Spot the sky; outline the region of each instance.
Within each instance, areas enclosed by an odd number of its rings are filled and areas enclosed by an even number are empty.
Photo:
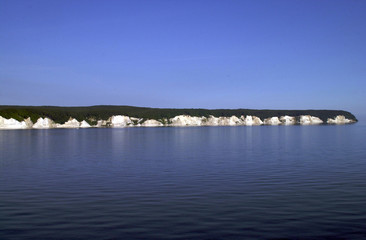
[[[362,0],[288,0],[257,0],[253,1],[237,0],[132,0],[128,1],[56,0],[35,1],[0,0],[0,105],[55,105],[62,106],[125,105],[168,108],[241,108],[266,109],[340,109],[350,111],[360,118],[366,118],[366,1]]]

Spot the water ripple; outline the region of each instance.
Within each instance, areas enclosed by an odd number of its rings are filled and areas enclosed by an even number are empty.
[[[24,131],[0,131],[0,239],[244,239],[366,239],[366,210],[365,206],[366,192],[366,127],[356,125],[344,126],[320,126],[302,127],[298,126],[249,128],[245,127],[180,128],[103,129]]]

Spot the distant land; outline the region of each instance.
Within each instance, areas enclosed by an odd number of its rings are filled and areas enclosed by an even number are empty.
[[[90,127],[116,127],[139,126],[212,126],[255,125],[290,125],[299,124],[303,125],[326,124],[337,124],[354,123],[358,121],[356,117],[351,113],[343,110],[270,110],[266,109],[262,110],[254,109],[204,109],[186,108],[182,109],[168,108],[155,108],[128,106],[100,105],[96,106],[78,107],[40,106],[18,106],[2,105],[0,108],[0,128],[6,129],[27,128],[67,128]]]

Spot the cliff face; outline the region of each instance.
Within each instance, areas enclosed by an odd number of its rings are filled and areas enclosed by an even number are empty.
[[[333,120],[332,118],[328,118],[327,123],[330,124],[345,124],[354,122],[350,119],[345,118],[345,116],[341,115],[336,116]]]
[[[281,122],[278,117],[273,117],[265,119],[264,120],[264,124],[269,125],[277,125],[281,124]],[[284,117],[285,116],[281,117],[284,118]]]
[[[4,118],[0,116],[0,129],[25,129],[32,128],[33,124],[30,118],[24,119],[23,121],[19,121],[12,118],[8,119]]]
[[[73,107],[35,106],[0,106],[0,129],[22,129],[75,128],[104,127],[139,127],[184,126],[244,126],[267,125],[293,125],[297,124],[302,125],[329,124],[345,124],[357,122],[356,117],[349,112],[340,110],[264,110],[242,109],[170,109],[148,108],[125,106],[107,106]]]
[[[34,124],[32,128],[39,129],[55,128],[57,126],[54,122],[54,121],[48,118],[39,118],[35,124]]]
[[[147,120],[141,124],[141,126],[146,127],[155,127],[164,126],[163,123],[160,122],[156,120],[152,119],[148,120]]]
[[[306,116],[300,116],[300,124],[305,125],[309,125],[322,124],[323,122],[320,118],[308,115],[304,115]]]
[[[40,118],[48,118],[59,124],[63,124],[68,121],[72,117],[80,122],[84,120],[93,125],[97,124],[98,119],[107,121],[111,116],[128,116],[136,118],[137,120],[130,119],[133,121],[152,119],[159,120],[165,119],[167,121],[178,116],[188,116],[201,118],[206,117],[208,121],[211,115],[216,118],[223,117],[229,118],[233,116],[240,119],[242,117],[255,116],[262,121],[269,118],[276,117],[282,122],[280,118],[285,116],[296,117],[296,122],[299,122],[299,117],[308,115],[319,118],[325,123],[330,119],[333,119],[340,115],[350,120],[357,121],[356,117],[350,112],[339,110],[267,110],[245,109],[171,109],[149,108],[126,106],[100,106],[78,107],[34,106],[0,106],[0,116],[7,119],[14,119],[20,122],[29,117],[34,124]],[[238,121],[232,117],[231,121]],[[253,125],[259,124],[257,120]],[[192,119],[193,122],[198,119]],[[134,122],[133,124],[138,124]]]
[[[179,115],[169,119],[165,118],[156,120],[154,119],[144,119],[120,115],[116,115],[104,120],[98,120],[96,124],[92,127],[111,127],[115,128],[122,127],[154,127],[171,126],[175,127],[194,126],[241,126],[264,125],[292,125],[296,124],[305,125],[312,125],[323,124],[323,122],[320,118],[309,115],[302,115],[298,117],[298,122],[295,116],[284,116],[267,118],[262,121],[259,117],[253,116],[240,116],[240,118],[235,116],[227,117],[216,117],[212,116],[206,117],[204,116],[200,117],[185,115]],[[92,126],[84,120],[80,122],[73,118],[71,118],[63,124],[59,124],[48,118],[39,118],[34,125],[30,118],[19,121],[11,118],[7,119],[0,116],[0,129],[32,129],[69,128],[88,128]],[[355,121],[342,115],[339,115],[334,118],[329,118],[327,121],[328,124],[345,124],[354,123]]]
[[[287,116],[282,116],[280,117],[280,121],[285,125],[292,125],[296,124],[296,118],[294,117],[289,116],[285,115]]]

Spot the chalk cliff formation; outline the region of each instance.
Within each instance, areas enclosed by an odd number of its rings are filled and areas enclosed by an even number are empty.
[[[285,115],[287,116],[281,116],[280,119],[281,123],[285,125],[292,125],[296,124],[296,118],[294,117],[289,116]]]
[[[345,116],[339,115],[334,118],[335,119],[328,118],[327,123],[330,124],[343,124],[352,123],[353,121],[349,119],[346,119]]]
[[[35,124],[34,123],[33,128],[38,129],[45,129],[54,128],[58,126],[54,123],[54,121],[48,118],[39,118]]]
[[[269,125],[277,125],[281,124],[281,122],[278,117],[273,117],[265,119],[264,120],[264,124]]]
[[[29,117],[23,121],[19,122],[19,121],[12,118],[8,119],[4,118],[0,116],[0,129],[25,129],[32,128],[33,124]]]
[[[98,120],[96,125],[92,126],[86,121],[84,120],[80,122],[73,118],[71,118],[63,124],[59,124],[48,118],[39,118],[34,125],[30,118],[20,121],[11,118],[7,119],[0,116],[0,129],[39,129],[62,128],[68,128],[111,127],[115,128],[128,127],[148,127],[177,126],[181,127],[186,126],[242,126],[265,125],[292,125],[296,124],[305,125],[312,125],[323,124],[323,122],[320,118],[309,115],[302,115],[297,117],[289,116],[284,116],[267,118],[262,121],[259,117],[253,116],[247,116],[215,117],[211,115],[207,117],[203,116],[201,117],[185,115],[179,115],[169,119],[149,119],[137,118],[121,115],[115,115],[106,120]],[[342,115],[338,115],[333,119],[328,117],[327,124],[346,124],[355,122],[354,120],[348,119]]]
[[[320,118],[311,116],[309,115],[302,115],[304,116],[300,116],[300,124],[303,125],[311,125],[322,124],[323,122]]]

